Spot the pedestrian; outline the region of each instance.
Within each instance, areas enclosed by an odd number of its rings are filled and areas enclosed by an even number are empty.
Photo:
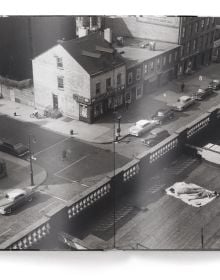
[[[184,82],[182,82],[181,87],[181,91],[183,94],[185,86]]]
[[[14,116],[17,116],[17,114],[18,113],[14,112]]]
[[[64,150],[62,152],[62,160],[64,161],[67,157],[67,152],[68,151]]]

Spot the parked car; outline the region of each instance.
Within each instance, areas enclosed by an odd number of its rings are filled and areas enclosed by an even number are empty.
[[[186,96],[181,96],[177,101],[176,103],[172,104],[171,103],[172,108],[176,111],[182,111],[186,108],[190,106],[195,103],[195,99],[192,98],[192,97],[185,95]]]
[[[14,141],[10,140],[1,140],[0,138],[0,151],[1,151],[17,156],[17,157],[22,158],[28,155],[29,151],[28,147],[19,142]]]
[[[129,129],[129,131],[130,135],[137,136],[139,136],[149,131],[157,125],[157,122],[153,120],[141,120],[137,122],[136,123],[136,124]]]
[[[213,89],[214,90],[219,90],[220,88],[220,80],[212,80],[214,81],[210,82],[208,87]]]
[[[5,193],[3,197],[0,198],[0,214],[5,215],[5,214],[9,214],[15,209],[20,206],[21,206],[27,202],[33,201],[32,200],[34,193],[33,189],[32,187],[28,187],[24,189],[14,189],[9,191]]]
[[[160,109],[151,117],[153,121],[154,120],[158,122],[158,124],[161,124],[168,120],[170,120],[174,118],[174,113],[172,109],[168,108],[163,108],[161,109]]]
[[[193,98],[197,100],[202,100],[208,96],[214,93],[213,89],[211,88],[200,89],[202,88],[198,89],[198,91],[193,94]]]
[[[170,136],[169,132],[167,130],[159,128],[156,128],[150,131],[149,136],[142,141],[144,145],[149,146],[147,147],[151,147],[157,144],[169,136]]]

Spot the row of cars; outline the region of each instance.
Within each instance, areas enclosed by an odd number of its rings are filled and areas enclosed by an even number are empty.
[[[156,126],[161,125],[165,122],[173,119],[175,115],[174,111],[182,111],[196,102],[196,100],[202,100],[207,97],[213,94],[216,90],[220,89],[220,80],[213,80],[206,89],[200,89],[191,96],[184,95],[178,98],[176,102],[170,105],[170,107],[163,108],[159,110],[152,116],[150,120],[141,120],[135,123],[129,130],[130,135],[136,136],[140,136],[148,132],[150,132],[146,139],[142,139],[143,144],[150,147],[157,144],[169,136],[169,134],[167,130],[160,128],[155,128]]]

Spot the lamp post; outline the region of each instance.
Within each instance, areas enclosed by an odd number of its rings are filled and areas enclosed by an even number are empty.
[[[33,160],[32,155],[31,144],[31,140],[32,138],[34,143],[36,141],[34,137],[31,135],[29,135],[28,138],[28,142],[29,154],[30,168],[30,172],[31,186],[34,186],[34,182],[33,169],[32,158]]]

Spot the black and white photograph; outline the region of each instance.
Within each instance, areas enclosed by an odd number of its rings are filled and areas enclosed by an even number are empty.
[[[220,55],[220,17],[193,15],[187,15],[1,15],[0,20],[0,211],[0,251],[107,251],[111,250],[136,251],[172,250],[187,251],[220,250]]]

